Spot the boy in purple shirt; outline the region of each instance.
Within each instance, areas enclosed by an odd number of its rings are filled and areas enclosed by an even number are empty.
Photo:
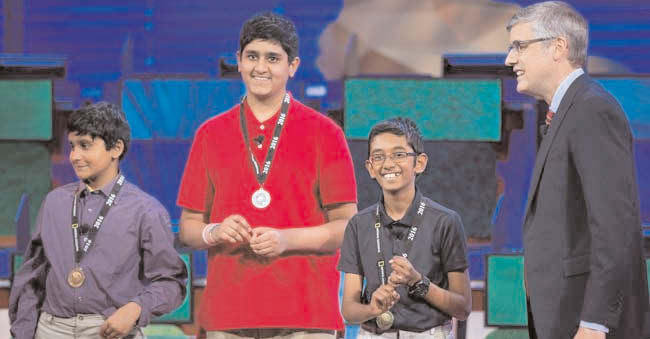
[[[120,109],[112,104],[101,102],[80,108],[72,113],[67,121],[68,139],[71,147],[69,160],[80,181],[54,189],[44,199],[37,218],[36,228],[25,255],[24,263],[14,278],[11,291],[9,310],[12,334],[16,339],[47,338],[142,338],[139,328],[147,325],[151,318],[171,311],[181,303],[185,294],[186,267],[174,248],[169,215],[159,202],[130,183],[119,172],[119,163],[128,149],[130,138],[130,129]]]

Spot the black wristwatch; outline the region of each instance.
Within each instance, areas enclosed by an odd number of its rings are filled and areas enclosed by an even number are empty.
[[[409,297],[413,298],[417,298],[424,299],[427,294],[429,289],[430,281],[425,275],[421,275],[421,280],[420,280],[411,286],[409,286],[408,293]]]

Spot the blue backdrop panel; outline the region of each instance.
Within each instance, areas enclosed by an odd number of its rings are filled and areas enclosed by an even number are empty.
[[[161,140],[155,141],[133,140],[126,157],[122,162],[121,167],[126,176],[126,178],[146,192],[158,199],[169,212],[172,219],[179,219],[181,210],[176,206],[176,199],[179,185],[191,143],[191,140]]]
[[[123,81],[121,97],[123,109],[132,128],[132,135],[134,139],[152,139],[156,138],[175,139],[190,139],[199,125],[209,118],[227,110],[237,103],[245,91],[243,83],[239,80],[213,79],[128,79]]]
[[[409,117],[417,123],[425,140],[484,141],[499,141],[501,136],[501,80],[479,80],[441,79],[427,80],[405,79],[350,79],[345,82],[344,96],[345,100],[345,132],[347,137],[353,139],[366,139],[372,126],[377,122],[387,118],[399,116]]]
[[[648,107],[650,107],[650,77],[646,78],[601,78],[597,79],[606,89],[614,95],[621,104],[626,113],[631,125],[635,139],[650,139],[650,112]]]

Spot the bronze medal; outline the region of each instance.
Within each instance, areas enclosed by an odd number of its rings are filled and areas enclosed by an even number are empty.
[[[82,268],[78,267],[77,267],[73,269],[72,269],[68,275],[67,280],[69,285],[74,288],[78,288],[84,284],[85,278]]]
[[[386,311],[378,316],[377,318],[376,316],[376,323],[379,329],[383,331],[391,328],[394,322],[394,316],[391,311]]]

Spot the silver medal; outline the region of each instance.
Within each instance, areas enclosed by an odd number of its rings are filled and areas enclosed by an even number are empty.
[[[253,194],[251,198],[252,204],[257,208],[261,209],[265,208],[269,205],[271,201],[271,197],[270,193],[262,188],[261,188],[256,191]]]

